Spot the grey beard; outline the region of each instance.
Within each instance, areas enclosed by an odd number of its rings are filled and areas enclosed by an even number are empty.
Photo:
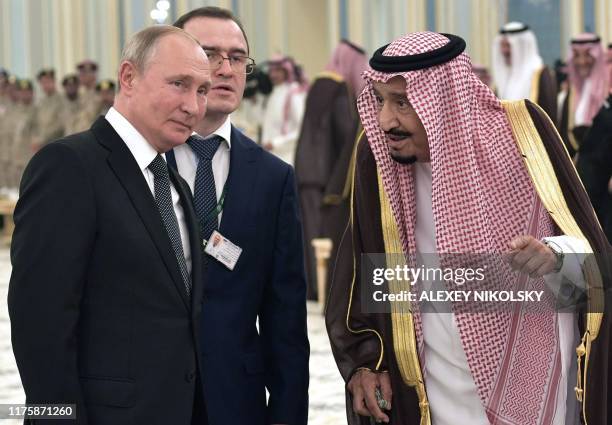
[[[416,156],[401,156],[391,155],[391,158],[395,161],[401,164],[408,165],[415,163],[417,160]]]

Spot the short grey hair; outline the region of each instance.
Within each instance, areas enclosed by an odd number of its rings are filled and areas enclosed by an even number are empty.
[[[120,62],[128,61],[134,65],[139,72],[143,72],[152,56],[154,55],[157,43],[164,37],[171,35],[178,35],[190,40],[196,45],[200,46],[199,42],[191,35],[179,28],[168,25],[156,25],[144,29],[136,33],[128,40],[123,49]]]

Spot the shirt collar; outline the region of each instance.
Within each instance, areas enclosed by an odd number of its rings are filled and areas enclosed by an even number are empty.
[[[199,135],[205,139],[211,138],[216,135],[220,137],[227,143],[228,149],[231,149],[231,122],[229,114],[228,116],[222,125],[210,134],[205,136]],[[192,135],[197,133],[193,131]]]
[[[129,121],[118,111],[112,106],[104,117],[118,134],[127,146],[134,157],[142,172],[147,168],[156,157],[158,153]],[[165,161],[165,154],[162,155]]]

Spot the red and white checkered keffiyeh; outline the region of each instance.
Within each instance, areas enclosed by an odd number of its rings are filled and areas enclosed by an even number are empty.
[[[430,150],[432,175],[432,199],[437,249],[439,253],[500,253],[508,250],[508,243],[517,236],[527,234],[540,238],[555,234],[552,221],[540,202],[515,143],[509,122],[499,100],[472,72],[469,57],[463,53],[448,62],[428,68],[400,73],[386,73],[370,70],[363,73],[368,83],[358,100],[359,113],[398,226],[405,254],[415,253],[415,192],[411,166],[398,163],[390,157],[384,134],[377,121],[377,106],[372,90],[372,81],[385,82],[399,74],[407,83],[406,95],[425,127]],[[552,423],[561,371],[556,315],[549,307],[537,312],[521,309],[477,313],[465,311],[459,303],[452,306],[470,369],[483,405],[492,424],[538,425]],[[384,56],[403,56],[428,52],[447,44],[449,39],[437,33],[420,32],[406,35],[390,44],[384,51]],[[494,290],[526,285],[526,289],[545,289],[543,279],[528,280],[503,267],[496,271],[498,284]],[[422,354],[422,326],[420,315],[415,312],[415,329]]]
[[[590,126],[595,116],[599,111],[603,105],[605,100],[609,93],[609,83],[610,74],[606,66],[606,54],[600,41],[595,42],[583,42],[600,38],[594,34],[588,33],[584,33],[573,38],[573,41],[582,41],[582,43],[572,43],[569,55],[567,60],[568,78],[571,85],[571,89],[575,91],[576,95],[572,99],[573,103],[570,106],[570,113],[575,114],[580,102],[584,96],[587,100],[587,106],[586,113],[581,124]],[[575,52],[580,50],[585,51],[594,59],[594,64],[588,77],[584,78],[580,76],[576,68],[574,56]],[[587,81],[591,82],[587,87]]]

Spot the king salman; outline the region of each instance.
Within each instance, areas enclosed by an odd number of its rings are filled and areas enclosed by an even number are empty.
[[[341,244],[326,312],[326,324],[335,359],[346,384],[348,424],[353,425],[379,422],[397,425],[541,425],[608,424],[612,419],[612,394],[608,391],[610,334],[608,287],[610,249],[562,141],[546,112],[528,100],[500,101],[472,71],[464,40],[454,35],[429,32],[410,33],[377,50],[369,61],[370,68],[363,73],[366,84],[358,99],[358,109],[364,132],[357,145],[351,200],[351,220]],[[435,305],[431,302],[398,302],[388,298],[388,312],[367,309],[366,257],[382,253],[389,269],[395,268],[398,255],[411,266],[416,255],[430,253],[428,267],[443,267],[445,254],[487,254],[501,258],[499,264],[486,272],[495,278],[497,288],[520,288],[540,292],[554,305],[567,294],[581,294],[572,308],[541,308],[521,301],[498,309],[479,309],[454,299]],[[409,285],[410,292],[427,286],[449,291],[456,282],[422,280]],[[388,288],[397,287],[399,277],[388,277]]]

